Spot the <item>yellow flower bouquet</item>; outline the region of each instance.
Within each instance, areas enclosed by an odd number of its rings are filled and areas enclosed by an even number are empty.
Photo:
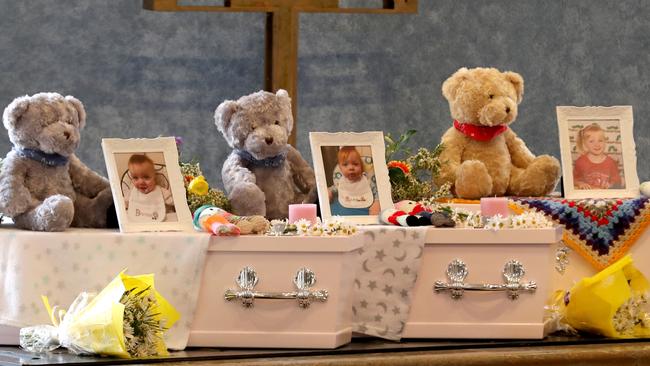
[[[633,265],[632,259],[629,254],[592,277],[584,278],[580,281],[567,293],[557,292],[552,303],[553,317],[558,318],[560,325],[559,329],[568,328],[615,338],[647,337],[650,333],[650,316],[647,302],[650,285],[644,275]]]
[[[42,298],[53,325],[41,325],[20,329],[20,344],[26,350],[39,353],[52,350],[61,346],[76,354],[92,354],[112,356],[124,358],[136,358],[167,355],[167,348],[163,338],[164,332],[180,318],[180,314],[154,289],[154,274],[130,276],[122,272],[113,279],[99,294],[81,293],[73,302],[67,311],[50,306],[47,296]]]

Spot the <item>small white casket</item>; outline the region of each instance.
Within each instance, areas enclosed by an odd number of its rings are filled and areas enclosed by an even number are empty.
[[[355,268],[354,261],[355,255],[354,251],[364,244],[359,235],[349,236],[317,237],[302,236],[298,237],[247,236],[233,237],[214,237],[210,244],[188,346],[248,347],[265,348],[335,348],[351,341],[351,294]]]
[[[562,228],[557,227],[541,229],[505,229],[496,231],[477,229],[432,229],[428,230],[422,262],[413,294],[411,310],[403,334],[403,338],[445,338],[540,339],[544,337],[543,315],[545,303],[551,289],[550,284],[553,259],[552,245],[561,240]]]

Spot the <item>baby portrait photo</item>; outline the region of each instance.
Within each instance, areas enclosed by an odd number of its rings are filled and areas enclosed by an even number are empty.
[[[191,230],[191,215],[188,207],[174,137],[161,137],[154,139],[103,139],[102,144],[114,201],[116,207],[121,231],[126,232],[149,231],[177,231]]]
[[[318,132],[311,132],[310,141],[314,164],[321,215],[326,219],[332,216],[342,216],[349,220],[362,224],[378,223],[378,216],[383,208],[392,207],[388,172],[385,161],[385,149],[382,132],[340,132],[336,133]]]
[[[346,216],[351,215],[378,215],[380,211],[380,205],[377,196],[377,188],[373,165],[371,146],[322,146],[321,149],[328,187],[328,196],[332,215]]]
[[[564,197],[569,198],[601,198],[634,197],[638,194],[639,182],[636,170],[636,150],[633,135],[632,106],[593,107],[572,107],[558,106],[557,113],[562,163]]]
[[[114,153],[118,170],[121,174],[121,193],[123,197],[128,219],[134,222],[154,222],[177,221],[173,197],[170,188],[163,152],[150,152],[148,153]]]

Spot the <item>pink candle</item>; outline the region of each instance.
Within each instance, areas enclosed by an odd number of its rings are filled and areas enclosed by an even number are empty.
[[[482,217],[491,217],[499,214],[504,217],[508,217],[510,213],[508,205],[508,199],[504,197],[485,197],[480,199],[481,213]]]
[[[289,207],[289,223],[293,223],[298,220],[303,219],[309,220],[314,225],[317,221],[316,208],[316,204],[290,204]]]

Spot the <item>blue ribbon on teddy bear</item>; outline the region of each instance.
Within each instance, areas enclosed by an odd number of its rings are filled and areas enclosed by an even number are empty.
[[[287,154],[286,150],[279,154],[275,156],[269,157],[262,159],[256,159],[252,154],[248,152],[243,150],[235,149],[234,152],[243,160],[255,167],[259,167],[276,168],[282,165],[286,159]]]
[[[13,149],[19,156],[27,158],[41,163],[45,165],[54,167],[57,166],[62,166],[68,163],[69,158],[59,154],[55,153],[46,153],[40,150],[31,149],[25,148],[19,148],[14,145]]]

